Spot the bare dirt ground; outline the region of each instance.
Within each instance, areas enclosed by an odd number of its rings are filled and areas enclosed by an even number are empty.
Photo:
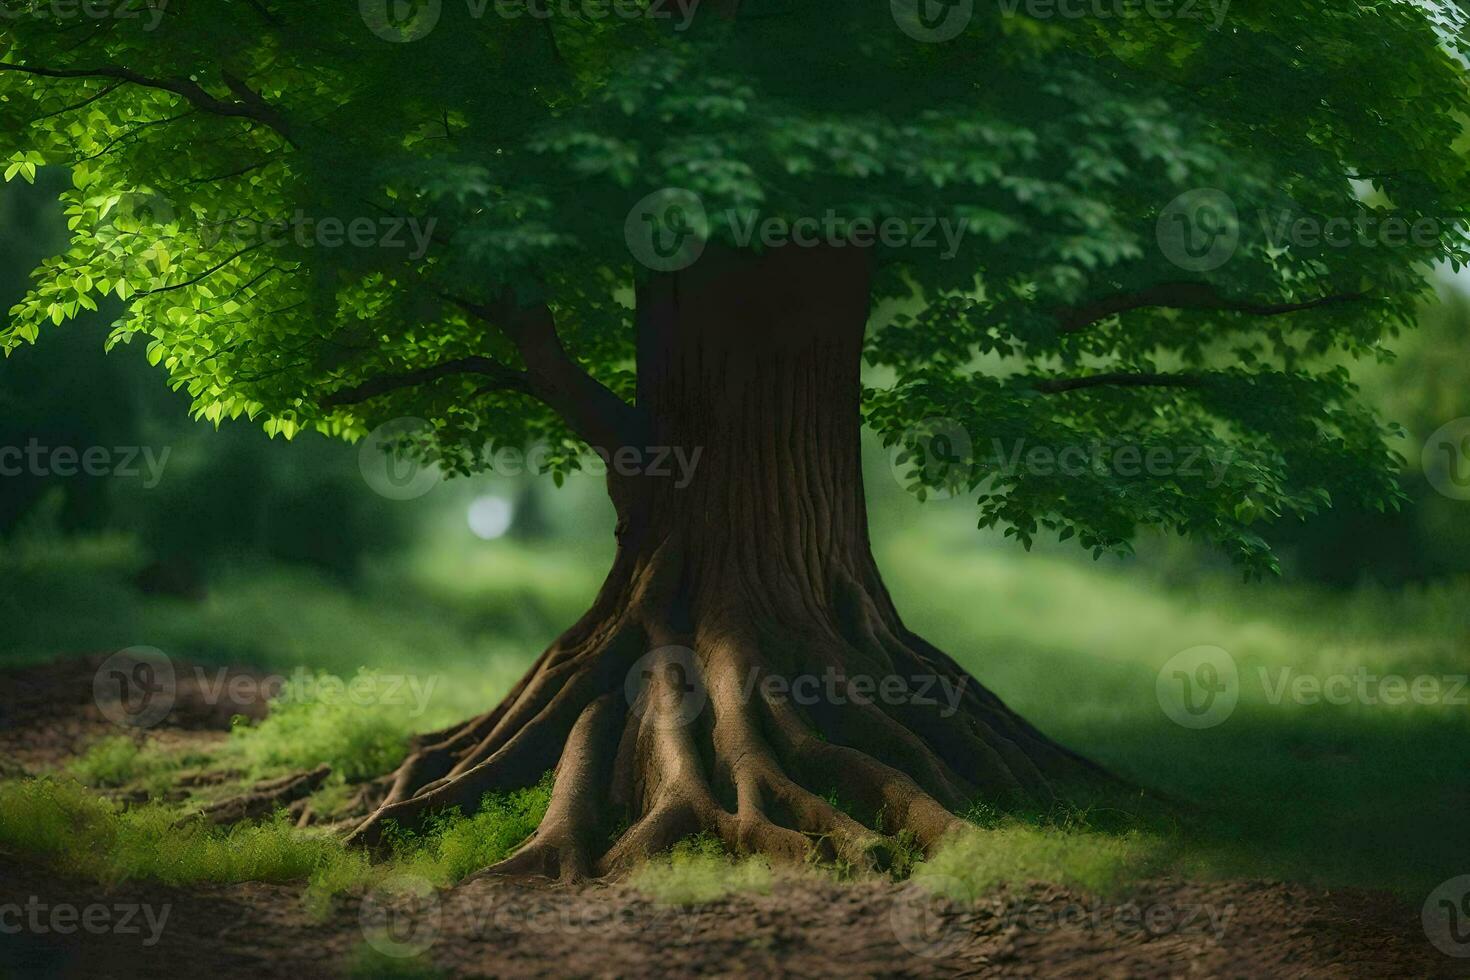
[[[296,978],[343,975],[364,950],[376,951],[379,963],[426,964],[454,977],[681,976],[1310,977],[1470,977],[1470,961],[1450,959],[1426,942],[1417,909],[1387,894],[1257,881],[1147,881],[1123,899],[1106,901],[1045,884],[1001,893],[962,906],[910,884],[884,881],[838,882],[812,874],[778,877],[769,894],[740,894],[688,909],[656,904],[624,883],[570,887],[479,877],[446,891],[392,899],[376,895],[340,900],[324,919],[313,919],[303,907],[303,887],[254,884],[177,888],[137,881],[107,886],[60,876],[20,854],[0,852],[0,977]],[[96,657],[0,674],[0,760],[34,772],[61,763],[98,738],[117,733],[91,699]],[[164,739],[217,741],[229,723],[181,690],[174,716],[153,732]],[[107,928],[84,928],[78,917],[107,915]]]

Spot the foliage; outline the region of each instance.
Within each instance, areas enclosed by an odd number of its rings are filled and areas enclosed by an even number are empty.
[[[1466,164],[1453,150],[1469,103],[1461,69],[1465,25],[1453,12],[1408,0],[1321,4],[1236,0],[1223,25],[1188,18],[1032,18],[1022,6],[979,9],[956,39],[926,44],[897,29],[887,3],[810,0],[798,5],[747,4],[735,22],[700,13],[686,32],[655,16],[592,18],[558,7],[548,17],[472,17],[473,5],[445,4],[434,30],[366,24],[354,7],[222,2],[98,22],[37,14],[10,22],[0,48],[0,159],[25,180],[41,165],[70,166],[70,248],[45,262],[0,340],[7,352],[111,295],[129,303],[111,341],[147,337],[147,355],[212,423],[247,415],[287,438],[306,427],[353,438],[384,419],[417,415],[432,425],[412,446],[456,472],[484,466],[483,449],[549,439],[556,473],[574,467],[584,427],[524,392],[520,315],[545,306],[578,368],[626,398],[635,379],[634,287],[644,279],[622,234],[631,206],[657,188],[685,188],[714,216],[746,208],[780,220],[831,218],[839,241],[862,219],[964,225],[954,251],[876,246],[877,295],[892,315],[870,338],[869,361],[891,370],[891,384],[868,392],[867,418],[887,442],[926,452],[913,428],[936,415],[964,428],[975,443],[1192,449],[1231,464],[1220,482],[1181,473],[1133,475],[1090,464],[1081,478],[1003,466],[982,453],[942,477],[919,465],[914,479],[978,492],[981,526],[1000,525],[1027,545],[1045,528],[1095,551],[1125,550],[1137,524],[1159,525],[1220,543],[1252,572],[1275,566],[1256,524],[1272,514],[1307,515],[1339,500],[1382,509],[1397,501],[1386,428],[1359,405],[1347,374],[1322,356],[1377,357],[1410,315],[1432,262],[1465,260]],[[1181,193],[1223,193],[1241,217],[1232,259],[1194,272],[1169,259],[1156,231]],[[1430,228],[1400,247],[1355,233],[1344,245],[1276,235],[1296,219]],[[298,218],[369,222],[375,247],[326,247]],[[419,247],[385,247],[384,224],[409,222],[425,233]],[[408,375],[421,382],[345,401],[365,385]],[[736,241],[731,221],[714,221],[715,239]]]

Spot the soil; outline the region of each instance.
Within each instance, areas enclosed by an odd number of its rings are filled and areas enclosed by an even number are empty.
[[[377,950],[380,964],[414,952],[451,977],[693,976],[1322,977],[1468,977],[1470,962],[1441,954],[1424,939],[1418,909],[1386,893],[1319,889],[1283,882],[1158,880],[1138,884],[1126,898],[1103,900],[1046,884],[1000,891],[963,906],[910,884],[873,879],[842,883],[812,874],[778,875],[768,894],[738,894],[692,908],[658,905],[623,882],[559,885],[481,875],[452,889],[394,898],[378,894],[341,900],[321,919],[306,913],[302,887],[253,884],[176,887],[133,881],[107,886],[57,875],[22,855],[0,851],[0,978],[61,977],[306,977],[343,975],[364,950]],[[116,730],[92,702],[92,674],[103,658],[91,657],[0,673],[0,760],[34,771],[59,764]],[[224,737],[227,724],[181,686],[175,713],[152,736],[202,746]],[[85,930],[51,914],[66,906],[109,919],[113,927]],[[126,912],[143,905],[161,927],[156,938],[146,916]]]

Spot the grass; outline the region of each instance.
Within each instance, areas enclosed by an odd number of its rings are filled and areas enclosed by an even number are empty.
[[[403,760],[414,725],[413,707],[400,703],[386,703],[378,699],[329,694],[348,683],[323,671],[310,677],[321,694],[276,698],[267,717],[253,725],[236,724],[229,751],[255,775],[312,768],[324,762],[331,765],[335,776],[354,783],[391,771]],[[378,673],[364,670],[357,676],[384,689],[387,682]]]
[[[879,537],[879,558],[908,622],[956,658],[1037,727],[1134,781],[1195,805],[1166,832],[1141,820],[1163,850],[1181,852],[1191,873],[1262,875],[1333,885],[1381,887],[1419,896],[1462,867],[1470,788],[1462,748],[1470,739],[1470,712],[1464,704],[1305,703],[1273,696],[1282,676],[1382,675],[1464,677],[1470,670],[1470,581],[1395,592],[1366,589],[1342,594],[1279,583],[1242,584],[1225,574],[1171,569],[1159,555],[1151,563],[1085,562],[1055,549],[1021,557],[1009,547],[991,546],[959,526],[960,509],[940,507],[940,515]],[[1210,729],[1188,730],[1167,719],[1157,698],[1159,668],[1176,653],[1204,643],[1225,649],[1239,666],[1239,704],[1225,721]],[[1097,840],[1074,826],[1037,825],[1044,838]],[[1036,840],[1034,871],[1041,879],[1058,873],[1044,841]],[[1017,847],[1014,836],[995,846]]]
[[[325,836],[297,833],[283,818],[221,830],[199,823],[178,824],[179,812],[174,808],[153,804],[125,808],[100,797],[79,784],[62,779],[40,778],[0,783],[0,846],[44,858],[63,871],[108,883],[132,879],[149,879],[175,885],[206,881],[220,883],[246,881],[284,882],[308,879],[349,858],[341,846]]]
[[[155,803],[126,807],[99,796],[74,780],[44,777],[0,782],[0,848],[42,859],[61,871],[109,884],[139,878],[174,885],[245,882],[304,883],[306,907],[322,915],[336,895],[363,891],[393,877],[408,875],[444,887],[506,856],[535,829],[545,811],[550,793],[550,777],[534,787],[506,794],[487,794],[478,813],[468,819],[453,812],[440,815],[423,835],[398,835],[390,859],[374,862],[363,852],[346,848],[338,836],[295,828],[283,812],[268,820],[222,828],[186,819],[178,808]]]
[[[519,843],[529,837],[541,821],[549,804],[552,787],[552,775],[548,772],[536,786],[501,794],[487,794],[476,814],[466,817],[455,810],[436,816],[423,831],[418,833],[397,832],[389,834],[396,857],[409,871],[437,884],[452,884],[507,857]]]
[[[1137,782],[1190,804],[1168,820],[1139,811],[1116,819],[983,818],[979,833],[951,858],[941,853],[914,871],[986,883],[1035,878],[1103,887],[1116,878],[1158,872],[1271,876],[1331,885],[1381,887],[1418,894],[1463,869],[1470,777],[1463,764],[1470,714],[1464,705],[1306,704],[1270,696],[1283,670],[1317,677],[1358,672],[1440,677],[1470,674],[1470,581],[1420,589],[1331,593],[1288,582],[1247,585],[1160,552],[1130,564],[1078,561],[1070,551],[1041,548],[1031,556],[975,533],[963,502],[932,503],[920,515],[881,474],[871,478],[878,559],[907,623],[948,651],[1037,727]],[[308,701],[288,704],[259,726],[238,730],[220,757],[256,774],[329,762],[355,777],[391,768],[407,735],[483,711],[508,688],[532,657],[589,600],[600,566],[566,545],[442,544],[374,569],[358,587],[300,570],[245,566],[222,571],[203,604],[141,597],[126,581],[139,556],[115,536],[0,549],[7,629],[0,658],[10,662],[145,643],[205,664],[245,663],[285,673],[300,668],[351,678],[362,668],[438,681],[422,713],[405,704],[338,708]],[[1155,694],[1160,667],[1176,652],[1205,643],[1226,649],[1239,667],[1240,703],[1222,725],[1185,730],[1165,717]],[[169,767],[144,751],[113,742],[75,762],[71,774],[99,787],[168,777]],[[436,853],[446,881],[495,852],[447,833],[417,843],[417,854]],[[671,898],[720,865],[687,854],[650,870],[647,887]],[[357,870],[323,870],[350,880]]]
[[[916,865],[912,878],[921,884],[958,900],[976,900],[1003,885],[1022,885],[1035,880],[1064,884],[1102,896],[1115,895],[1135,880],[1175,868],[1178,855],[1171,841],[1135,832],[1113,834],[1074,830],[1068,832],[1022,823],[1010,823],[996,828],[971,830],[946,843],[931,858]]]
[[[633,886],[659,904],[678,906],[704,904],[735,893],[769,893],[773,877],[770,866],[762,859],[755,857],[736,859],[727,854],[718,839],[705,835],[698,835],[679,843],[668,854],[650,861],[635,871],[630,881]]]
[[[66,772],[89,787],[119,787],[132,783],[140,783],[155,794],[168,786],[181,761],[150,750],[139,740],[126,736],[114,736],[95,743],[82,755],[70,761],[65,768]]]

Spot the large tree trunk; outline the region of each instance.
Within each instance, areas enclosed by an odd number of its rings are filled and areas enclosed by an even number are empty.
[[[686,272],[663,276],[639,293],[639,403],[654,451],[676,446],[698,465],[686,486],[674,475],[619,475],[616,456],[608,483],[619,517],[615,564],[591,611],[552,646],[498,708],[464,725],[425,738],[393,778],[384,803],[354,835],[374,844],[388,820],[414,824],[431,811],[453,806],[472,810],[486,791],[524,786],[556,767],[552,804],[538,832],[503,868],[571,878],[617,870],[704,830],[736,849],[799,860],[813,851],[866,867],[881,866],[894,838],[905,833],[926,849],[959,823],[954,815],[972,803],[1051,799],[1054,781],[1095,772],[1085,761],[1046,739],[966,674],[953,660],[904,628],[871,556],[860,464],[860,359],[868,310],[868,257],[857,248],[783,249],[756,255],[710,254]]]

